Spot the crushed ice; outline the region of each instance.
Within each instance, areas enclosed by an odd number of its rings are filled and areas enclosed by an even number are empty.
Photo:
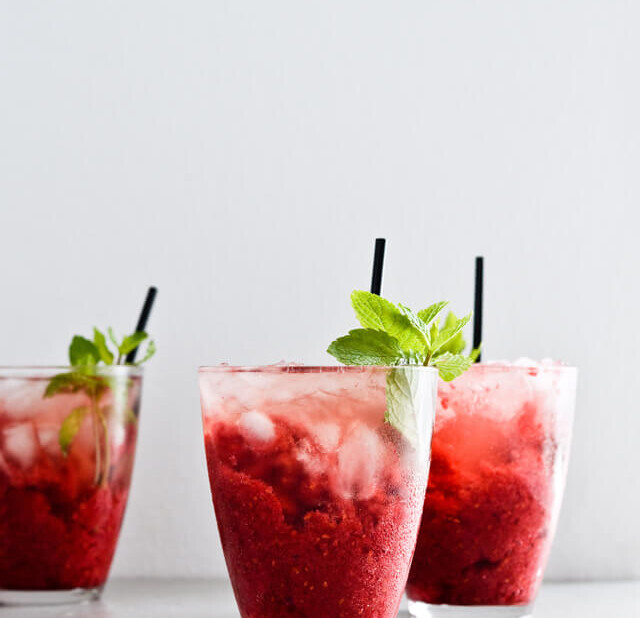
[[[275,437],[275,429],[272,421],[264,414],[255,410],[251,410],[242,414],[238,424],[240,431],[246,440],[262,443],[270,443]]]
[[[39,448],[38,437],[35,428],[32,423],[26,422],[6,428],[2,435],[2,444],[5,457],[14,461],[25,469],[32,466],[38,454]]]

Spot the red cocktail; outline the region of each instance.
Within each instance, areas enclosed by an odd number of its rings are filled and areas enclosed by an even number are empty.
[[[91,377],[68,369],[0,369],[0,604],[68,602],[97,596],[106,580],[115,549],[126,505],[134,458],[142,371],[132,367],[104,367]],[[62,373],[76,377],[52,381]]]
[[[426,481],[437,372],[427,368],[337,367],[275,367],[257,368],[202,368],[200,378],[206,451],[211,487],[219,531],[234,592],[243,618],[281,618],[285,616],[395,618],[415,545]]]
[[[554,533],[566,476],[575,393],[576,369],[555,365],[516,366],[487,364],[475,366],[451,383],[440,382],[438,388],[439,403],[432,447],[432,464],[419,537],[407,587],[411,613],[416,616],[448,616],[519,617],[528,615],[542,578]]]

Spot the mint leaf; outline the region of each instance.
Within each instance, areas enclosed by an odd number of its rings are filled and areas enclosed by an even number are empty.
[[[431,339],[429,327],[407,306],[400,304],[398,306],[403,313],[409,320],[414,328],[418,330],[423,335],[419,345],[414,348],[406,352],[410,360],[410,364],[417,364],[422,365],[426,359],[426,357],[430,344]]]
[[[430,340],[431,342],[435,342],[437,338],[440,331],[439,330],[439,320],[436,320],[432,322],[430,329]]]
[[[378,295],[368,292],[360,290],[352,291],[351,298],[351,302],[356,314],[356,316],[364,328],[388,332],[395,330],[402,330],[406,325],[406,321],[396,306],[391,302]],[[397,326],[395,322],[400,322]]]
[[[120,344],[119,343],[112,328],[108,327],[107,331],[109,339],[115,347],[117,349],[118,349]]]
[[[357,317],[363,328],[386,332],[390,336],[396,339],[404,351],[411,352],[423,353],[427,344],[425,334],[411,322],[409,318],[393,303],[375,294],[364,291],[354,291],[351,296],[351,301]]]
[[[124,338],[118,348],[120,355],[125,356],[135,349],[139,346],[141,342],[148,338],[148,334],[145,332],[136,332],[132,334],[125,337]]]
[[[80,429],[83,421],[89,410],[87,407],[81,407],[73,410],[65,417],[59,431],[58,440],[62,451],[65,456],[68,455],[68,452],[72,443]]]
[[[417,429],[415,403],[419,377],[414,370],[398,367],[389,371],[386,380],[386,404],[385,421],[401,433],[414,447],[417,443]]]
[[[100,355],[98,350],[92,341],[80,336],[74,336],[69,348],[69,358],[71,366],[81,367],[82,366],[96,365],[100,360]]]
[[[456,319],[455,323],[451,326],[439,331],[438,335],[432,343],[431,348],[431,355],[433,355],[441,349],[446,344],[459,334],[470,320],[471,318],[471,314],[469,314],[460,319]]]
[[[156,347],[155,342],[152,340],[148,343],[144,357],[141,360],[134,363],[137,366],[141,365],[147,361],[152,357],[153,357],[156,352]]]
[[[80,375],[82,374],[68,373],[61,373],[63,374],[58,374],[51,378],[44,393],[44,398],[49,398],[58,393],[74,393],[83,388],[84,384],[82,384],[76,379],[76,375]]]
[[[386,366],[391,365],[406,364],[406,356],[398,340],[385,332],[371,329],[357,329],[349,331],[348,335],[337,339],[331,343],[326,351],[333,356],[340,362],[347,365],[379,365]]]
[[[459,354],[463,352],[466,347],[466,343],[462,331],[460,331],[446,343],[440,347],[439,352],[445,352],[447,351],[453,354]],[[458,323],[458,319],[454,313],[451,310],[446,317],[441,333],[449,329],[454,329]]]
[[[96,392],[105,387],[102,377],[76,371],[73,372],[58,374],[52,377],[48,384],[44,394],[45,399],[60,393],[75,393],[83,390],[89,392]]]
[[[476,348],[475,348],[470,352],[469,357],[472,361],[473,362],[475,363],[478,358],[479,357],[481,352],[482,344],[481,344]]]
[[[114,362],[114,356],[109,349],[107,345],[105,335],[100,331],[94,327],[94,339],[93,341],[98,351],[100,358],[105,364],[110,365]]]
[[[437,367],[441,378],[445,381],[450,381],[457,377],[469,369],[473,362],[472,358],[459,354],[453,354],[450,352],[446,352],[432,359],[432,364]]]
[[[429,306],[429,307],[418,312],[418,316],[425,324],[430,325],[431,323],[448,304],[448,301],[442,301]]]
[[[430,329],[428,324],[426,323],[416,314],[408,307],[402,304],[398,304],[399,308],[402,312],[409,320],[414,328],[418,330],[424,335],[427,345],[429,344],[430,334]]]

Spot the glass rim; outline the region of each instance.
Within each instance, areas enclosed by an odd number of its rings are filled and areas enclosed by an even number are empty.
[[[568,373],[577,372],[578,368],[572,365],[561,363],[555,363],[543,364],[534,362],[530,364],[515,364],[501,361],[493,362],[489,361],[472,364],[468,371],[478,370],[496,372],[522,372],[529,373],[533,371],[544,372],[556,372],[561,373],[566,372]]]
[[[398,365],[394,366],[372,365],[220,365],[210,366],[204,365],[198,367],[198,373],[271,373],[278,374],[289,373],[293,374],[304,373],[363,373],[373,370],[386,371],[400,368],[424,371],[429,373],[438,372],[436,368],[431,366],[413,365]]]
[[[36,378],[47,378],[60,373],[67,373],[76,370],[83,370],[87,367],[65,365],[17,365],[13,366],[0,366],[0,378],[13,377]],[[137,377],[143,375],[143,368],[138,366],[126,365],[105,365],[96,367],[96,375],[125,375]]]
[[[286,365],[203,365],[198,367],[198,374],[215,373],[273,373],[277,374],[288,373],[296,374],[301,373],[361,373],[373,370],[386,371],[399,368],[432,372],[438,372],[436,366],[408,365],[297,365],[292,364]],[[577,372],[577,367],[571,365],[558,363],[552,364],[541,364],[517,365],[506,362],[492,362],[484,363],[473,363],[473,365],[466,371],[512,372],[518,372],[531,373],[532,371],[545,372],[572,373]]]

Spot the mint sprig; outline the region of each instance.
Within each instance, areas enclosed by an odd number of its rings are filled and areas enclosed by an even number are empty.
[[[386,404],[385,421],[405,436],[412,446],[416,446],[418,439],[417,414],[415,407],[418,402],[418,389],[419,383],[418,378],[412,370],[405,367],[397,367],[388,373],[386,380]]]
[[[461,354],[454,354],[448,351],[433,358],[433,365],[438,369],[440,377],[446,381],[451,381],[466,371],[474,362],[470,356],[465,356]]]
[[[345,336],[338,338],[329,345],[327,351],[340,362],[347,365],[377,365],[397,367],[387,375],[387,408],[385,420],[405,435],[415,445],[415,418],[413,414],[414,396],[409,371],[402,371],[400,366],[433,366],[437,369],[441,378],[446,381],[451,381],[469,369],[479,354],[479,348],[468,355],[463,354],[466,344],[462,331],[471,319],[471,313],[459,319],[453,312],[449,312],[441,325],[441,314],[449,302],[439,302],[417,312],[402,304],[397,305],[388,300],[369,292],[355,290],[351,295],[351,302],[357,317],[363,328],[352,330]]]
[[[471,313],[459,319],[453,312],[449,312],[441,326],[439,316],[449,303],[440,302],[417,312],[402,304],[397,305],[386,299],[366,291],[354,291],[351,296],[352,306],[363,328],[350,331],[347,335],[332,342],[327,351],[343,364],[352,365],[417,365],[437,367],[443,380],[450,381],[468,369],[473,361],[473,357],[462,354],[466,344],[462,331],[471,319]]]
[[[73,442],[81,428],[86,417],[91,417],[95,442],[96,461],[95,482],[98,486],[106,484],[110,468],[110,459],[107,418],[112,411],[111,407],[100,404],[104,394],[114,386],[110,378],[100,374],[100,362],[107,366],[130,364],[125,362],[126,356],[149,337],[146,332],[137,332],[126,336],[119,342],[111,328],[108,329],[109,339],[115,351],[110,348],[105,335],[95,327],[92,340],[77,335],[73,337],[68,352],[71,371],[55,375],[50,380],[45,391],[44,397],[49,398],[62,393],[85,393],[90,402],[90,407],[75,408],[65,417],[59,430],[58,441],[63,454],[67,456]],[[143,359],[133,365],[141,365],[154,355],[156,348],[153,341],[149,341]],[[125,414],[127,419],[135,421],[135,415],[132,410],[127,410]]]
[[[346,336],[337,339],[329,346],[328,351],[340,362],[346,365],[387,365],[407,364],[408,357],[397,339],[383,331],[367,328],[351,330]]]

